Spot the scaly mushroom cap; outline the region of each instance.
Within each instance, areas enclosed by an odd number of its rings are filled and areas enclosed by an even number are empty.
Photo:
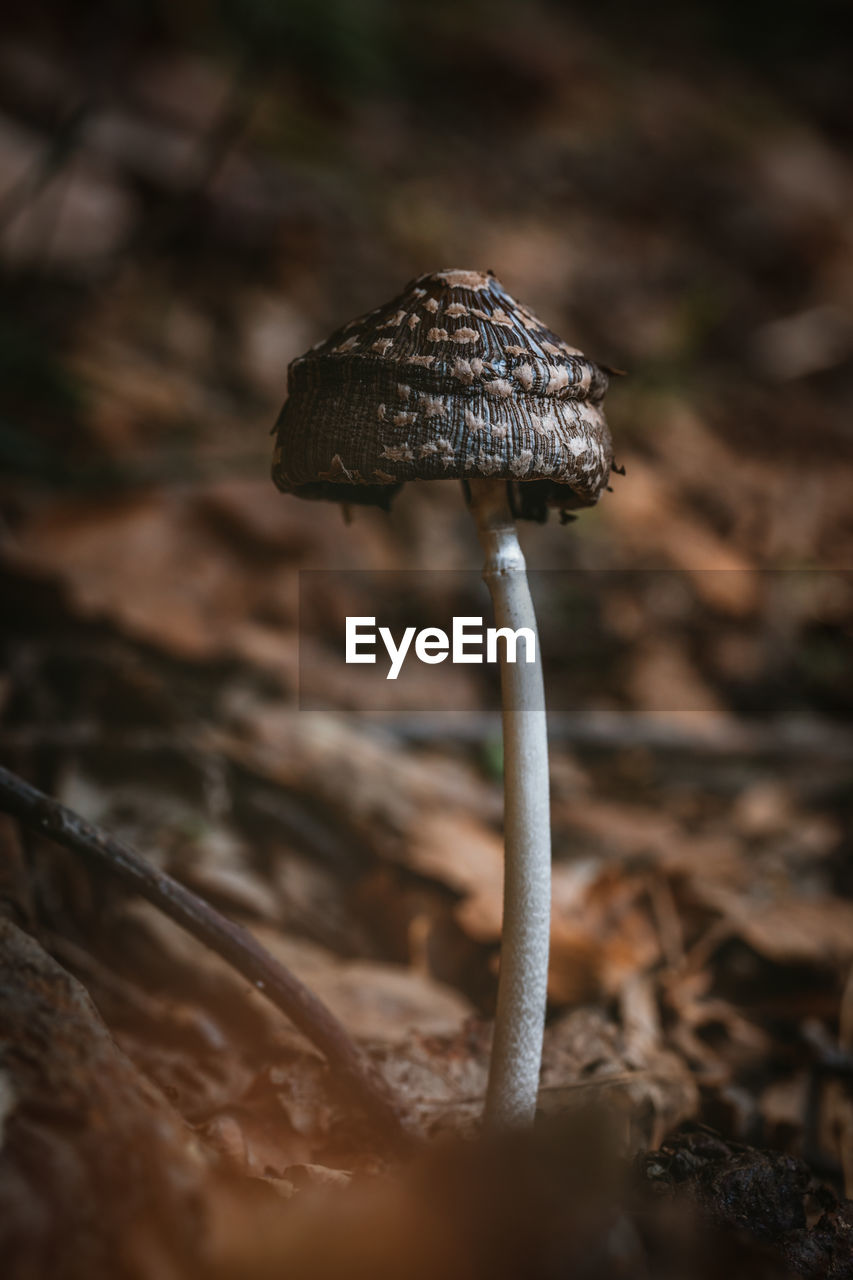
[[[391,302],[351,322],[289,365],[288,397],[278,420],[272,479],[282,491],[304,496],[387,506],[400,484],[410,480],[492,477],[510,481],[520,513],[541,516],[548,505],[565,509],[595,504],[607,483],[613,457],[610,436],[600,405],[609,382],[605,371],[564,342],[506,293],[494,275],[456,269],[420,276]]]

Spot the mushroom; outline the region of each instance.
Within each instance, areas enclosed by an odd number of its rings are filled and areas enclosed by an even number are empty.
[[[484,579],[489,588],[498,627],[537,627],[514,517],[545,519],[551,507],[568,520],[572,509],[594,504],[606,486],[613,459],[609,433],[600,406],[608,383],[607,372],[569,346],[506,293],[492,273],[446,269],[417,278],[389,303],[350,323],[289,365],[287,400],[278,419],[272,478],[282,491],[304,497],[387,506],[404,481],[455,478],[463,480],[485,554]],[[550,836],[548,760],[544,691],[537,636],[535,663],[501,661],[504,751],[505,855],[503,930],[496,1019],[485,1113],[486,1126],[500,1128],[531,1124],[536,1108],[545,1017],[550,921]]]

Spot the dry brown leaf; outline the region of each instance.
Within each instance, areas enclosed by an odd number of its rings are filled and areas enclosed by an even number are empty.
[[[487,819],[501,818],[501,791],[486,784],[471,765],[436,754],[401,752],[395,738],[365,732],[365,726],[326,712],[296,712],[283,705],[242,698],[226,706],[231,731],[211,734],[211,746],[265,778],[313,798],[341,823],[350,827],[375,853],[405,863],[409,839],[415,839],[418,824],[428,813],[450,811],[478,814]]]
[[[247,867],[216,866],[201,861],[192,864],[181,872],[181,880],[202,896],[233,916],[247,916],[271,923],[280,922],[282,910],[278,895],[267,878]]]
[[[563,1015],[551,1024],[545,1034],[540,1107],[551,1114],[597,1103],[616,1108],[624,1121],[624,1141],[631,1151],[657,1144],[671,1128],[697,1112],[698,1100],[696,1085],[682,1058],[665,1048],[658,1038],[649,1008],[650,991],[635,986],[624,998],[632,1012],[627,1031],[596,1008],[579,1009]],[[638,1034],[638,1019],[645,1021],[644,1034]]]
[[[450,1035],[424,1036],[413,1034],[398,1044],[381,1047],[376,1055],[377,1065],[397,1096],[405,1099],[407,1115],[423,1134],[432,1137],[447,1135],[474,1136],[480,1130],[487,1078],[489,1039],[485,1025],[470,1019]]]
[[[633,709],[659,717],[670,717],[680,720],[686,712],[690,714],[690,727],[700,733],[709,720],[712,728],[728,717],[722,702],[685,653],[683,644],[667,637],[652,636],[635,644],[628,666],[626,686]]]
[[[800,1072],[781,1080],[774,1081],[762,1091],[758,1100],[759,1110],[764,1122],[768,1143],[783,1149],[789,1143],[791,1135],[801,1136],[806,1119],[808,1107],[809,1078],[807,1072]]]
[[[677,817],[660,807],[654,808],[596,797],[576,796],[566,801],[558,800],[553,805],[554,825],[574,848],[603,857],[610,861],[652,863],[657,871],[688,878],[691,885],[701,882],[739,887],[749,883],[750,865],[744,860],[739,842],[730,834],[713,829],[707,832],[686,829]]]
[[[853,956],[853,902],[825,895],[806,898],[787,896],[773,900],[756,900],[748,895],[738,894],[719,885],[705,884],[702,891],[703,900],[722,914],[733,933],[770,960],[784,964],[800,963],[834,967],[849,964]]]
[[[228,651],[229,635],[235,620],[246,616],[264,592],[260,574],[246,569],[227,547],[217,545],[196,518],[187,495],[152,492],[109,504],[55,504],[30,521],[7,553],[16,566],[58,579],[65,585],[74,611],[87,618],[108,618],[129,635],[164,647],[182,658],[201,659],[224,655]]]
[[[261,1072],[244,1095],[211,1116],[202,1127],[201,1133],[236,1173],[266,1179],[283,1179],[288,1165],[318,1159],[328,1146],[330,1134],[342,1116],[332,1101],[323,1064],[303,1057],[293,1057]]]
[[[113,254],[120,252],[136,221],[137,205],[130,189],[121,182],[113,166],[76,147],[59,167],[52,159],[52,139],[14,122],[4,113],[0,123],[0,198],[8,208],[0,232],[0,256],[7,262],[22,267],[59,270],[85,275],[94,267],[102,266]],[[44,173],[44,183],[33,182],[33,175]],[[25,189],[29,198],[21,202],[20,190]]]
[[[646,902],[647,892],[645,882],[641,878],[618,874],[602,865],[585,885],[576,877],[572,877],[570,899],[563,894],[559,865],[555,870],[555,898],[552,916],[549,996],[555,1003],[571,1003],[616,994],[630,976],[644,971],[660,959],[660,942]]]
[[[222,482],[192,489],[150,490],[107,501],[56,501],[32,512],[3,547],[3,555],[15,568],[60,581],[65,588],[73,611],[83,617],[106,619],[128,635],[191,660],[237,657],[280,673],[288,688],[295,685],[294,631],[298,608],[298,568],[324,562],[339,545],[335,512],[286,501],[268,483]],[[349,533],[339,559],[341,567],[386,568],[388,556],[366,522]]]
[[[460,894],[463,900],[454,912],[462,928],[478,941],[491,942],[500,936],[502,913],[503,863],[503,841],[498,834],[478,820],[458,811],[444,812],[440,810],[425,813],[415,825],[405,852],[406,865],[424,875],[434,878]]]
[[[623,535],[634,549],[660,557],[660,567],[674,566],[687,574],[696,593],[710,607],[734,616],[744,616],[753,611],[758,602],[759,581],[747,558],[718,536],[681,502],[666,474],[633,455],[630,459],[630,483],[620,487],[619,501],[606,505],[606,517]]]
[[[264,927],[255,927],[254,933],[276,958],[293,970],[344,1024],[353,1036],[361,1040],[388,1043],[401,1042],[413,1031],[425,1036],[446,1034],[458,1028],[472,1013],[471,1006],[463,996],[448,986],[400,966],[369,960],[341,960],[315,944],[292,938]]]
[[[577,863],[556,863],[552,873],[551,955],[549,979],[549,996],[559,1004],[616,992],[627,974],[656,962],[661,951],[647,910],[636,906],[637,897],[645,894],[645,883],[614,876],[589,860]],[[495,832],[471,817],[458,812],[426,814],[415,827],[405,851],[405,863],[422,874],[436,878],[463,896],[453,914],[462,928],[471,938],[484,943],[498,942],[502,929],[503,841]]]

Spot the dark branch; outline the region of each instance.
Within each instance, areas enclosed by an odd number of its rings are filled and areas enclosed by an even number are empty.
[[[247,930],[228,920],[198,896],[149,863],[124,842],[112,836],[0,766],[0,809],[121,880],[229,963],[292,1021],[323,1054],[352,1101],[361,1107],[381,1129],[383,1139],[401,1149],[410,1142],[401,1124],[401,1112],[385,1085],[341,1023],[320,1000],[285,967],[274,959]]]

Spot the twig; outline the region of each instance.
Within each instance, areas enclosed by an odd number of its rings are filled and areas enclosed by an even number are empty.
[[[323,1053],[332,1071],[353,1100],[380,1126],[385,1141],[402,1150],[413,1141],[403,1129],[400,1106],[338,1019],[298,978],[269,954],[247,930],[228,920],[197,895],[149,863],[123,841],[112,836],[0,766],[0,809],[99,867],[105,869],[141,895],[230,964],[286,1016]]]

